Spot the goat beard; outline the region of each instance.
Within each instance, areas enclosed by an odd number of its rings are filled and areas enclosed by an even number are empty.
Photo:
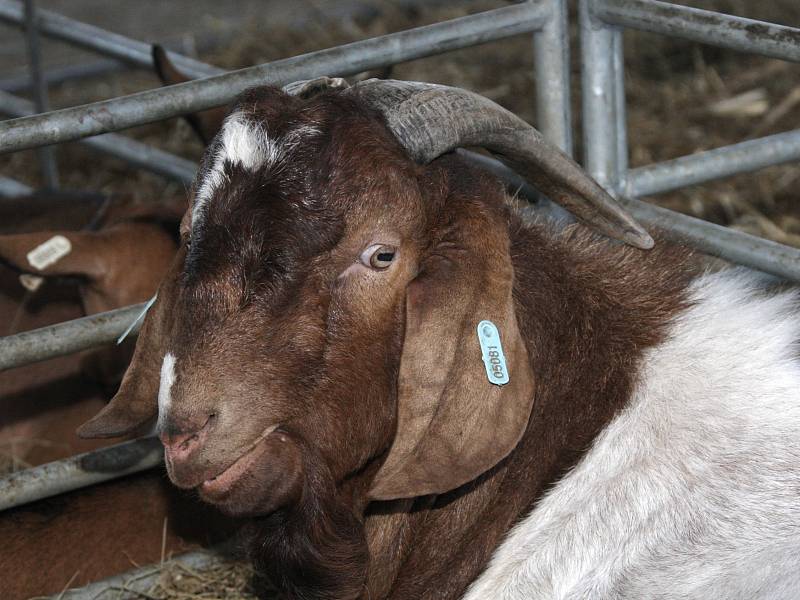
[[[353,502],[352,494],[339,489],[325,462],[307,446],[303,450],[305,479],[300,501],[266,516],[253,519],[248,529],[250,554],[258,578],[266,578],[286,600],[357,600],[364,594],[369,563],[369,553],[363,520]]]

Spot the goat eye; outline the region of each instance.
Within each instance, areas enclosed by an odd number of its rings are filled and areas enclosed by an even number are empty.
[[[395,257],[396,249],[392,246],[376,244],[369,247],[361,254],[361,263],[371,268],[380,270],[388,268]]]

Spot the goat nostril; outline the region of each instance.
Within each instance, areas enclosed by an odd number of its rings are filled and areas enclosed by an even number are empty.
[[[164,430],[158,435],[168,452],[184,454],[191,452],[194,447],[199,445],[207,433],[210,427],[216,419],[216,413],[210,413],[203,422],[195,421],[196,425],[192,426],[189,421],[168,421]]]
[[[198,434],[194,434],[181,442],[179,448],[182,450],[186,450],[199,439]]]

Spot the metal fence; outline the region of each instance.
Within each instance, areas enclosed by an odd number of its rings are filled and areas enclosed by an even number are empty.
[[[202,79],[81,106],[28,116],[36,107],[0,91],[0,112],[22,118],[0,122],[0,153],[77,140],[134,165],[180,181],[191,180],[195,164],[112,132],[226,104],[247,87],[266,83],[279,85],[324,75],[344,76],[525,33],[532,34],[536,87],[537,125],[547,137],[568,152],[572,152],[569,75],[569,38],[567,28],[567,0],[533,0],[515,5],[230,72],[174,53],[170,56],[180,69]],[[634,169],[628,168],[622,35],[624,28],[633,28],[792,61],[800,62],[800,30],[651,0],[579,0],[585,168],[640,220],[711,254],[794,281],[800,281],[800,250],[699,220],[643,202],[640,197],[800,159],[800,129]],[[156,466],[162,459],[154,440],[147,438],[78,456],[0,478],[0,510]],[[113,342],[142,309],[138,305],[0,338],[0,371]],[[122,62],[150,67],[150,46],[44,10],[26,20],[42,34],[64,40]],[[18,24],[26,22],[23,4],[14,0],[0,0],[0,20]],[[26,191],[26,186],[7,178],[0,178],[0,195]],[[513,173],[494,161],[488,165],[508,181],[518,181]]]

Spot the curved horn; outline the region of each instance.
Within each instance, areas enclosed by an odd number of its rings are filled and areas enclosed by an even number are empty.
[[[287,84],[282,89],[285,93],[302,98],[307,98],[324,91],[331,89],[345,89],[349,87],[348,83],[345,79],[336,77],[332,78],[323,76],[315,79],[298,81]]]
[[[653,246],[652,238],[615,200],[576,163],[554,145],[546,141],[540,132],[513,114],[486,98],[466,90],[435,84],[374,79],[355,84],[344,92],[356,97],[383,114],[390,129],[415,160],[424,164],[445,153],[464,146],[483,147],[496,155],[581,220],[606,235],[639,248],[648,249]]]

